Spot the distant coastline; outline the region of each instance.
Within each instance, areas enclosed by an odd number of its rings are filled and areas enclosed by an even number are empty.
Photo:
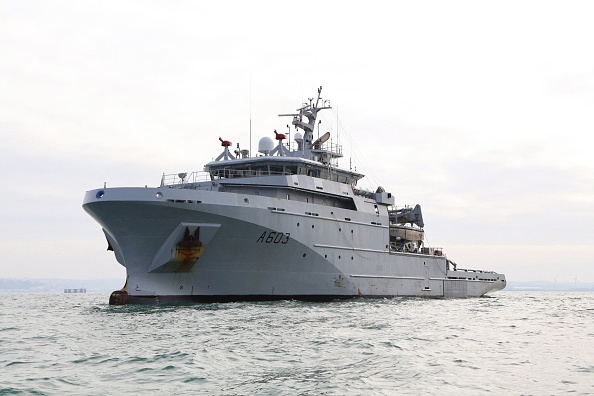
[[[87,279],[83,280],[77,279],[53,279],[17,278],[0,278],[0,293],[63,293],[65,289],[86,289],[86,293],[108,293],[122,288],[126,280],[116,278],[102,279]]]
[[[571,282],[545,281],[508,281],[508,285],[504,291],[577,291],[587,291],[594,292],[594,282],[581,282],[577,281]]]
[[[122,288],[125,282],[123,279],[116,278],[100,279],[88,279],[84,280],[76,279],[46,279],[24,278],[0,278],[0,293],[63,293],[65,289],[86,289],[88,293],[108,293]],[[527,291],[551,291],[582,292],[594,292],[594,282],[578,282],[534,281],[508,281],[508,285],[502,292]]]

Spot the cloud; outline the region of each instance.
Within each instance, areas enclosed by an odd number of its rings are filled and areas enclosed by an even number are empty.
[[[102,231],[80,208],[84,191],[104,185],[158,186],[161,173],[194,172],[220,153],[219,136],[248,147],[251,120],[253,151],[259,138],[288,124],[276,114],[293,111],[322,85],[334,108],[322,114],[322,131],[338,132],[345,156],[341,164],[369,175],[360,184],[374,190],[379,184],[395,194],[398,205],[422,203],[429,237],[466,262],[507,270],[513,275],[551,277],[562,263],[576,263],[571,271],[583,269],[584,281],[594,279],[585,268],[591,255],[594,159],[591,154],[593,122],[591,115],[594,59],[588,40],[594,35],[589,3],[556,4],[504,2],[493,5],[471,2],[389,3],[343,4],[338,15],[334,4],[305,1],[298,12],[292,5],[275,2],[81,3],[72,1],[30,2],[4,1],[0,21],[0,157],[5,170],[0,178],[7,191],[0,196],[1,270],[32,277],[40,268],[59,277],[88,273],[121,276],[121,267],[104,251]],[[23,255],[33,234],[41,250]],[[306,31],[301,22],[312,23]]]
[[[556,95],[577,95],[594,100],[594,69],[588,72],[580,73],[574,73],[559,77],[550,83],[549,92]]]

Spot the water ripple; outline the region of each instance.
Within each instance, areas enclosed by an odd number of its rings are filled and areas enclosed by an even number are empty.
[[[328,303],[308,303],[292,301],[191,305],[135,306],[109,307],[106,295],[0,295],[1,324],[0,329],[0,395],[8,395],[158,393],[177,395],[188,393],[235,395],[270,394],[352,395],[431,394],[523,393],[534,394],[594,393],[593,346],[594,293],[503,292],[488,298],[461,300],[430,300],[411,298],[339,301]]]

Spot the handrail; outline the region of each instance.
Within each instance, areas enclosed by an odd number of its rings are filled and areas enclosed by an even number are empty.
[[[272,176],[292,175],[294,173],[263,170],[248,170],[226,169],[214,169],[209,172],[199,171],[192,172],[188,174],[181,173],[177,174],[163,174],[161,181],[161,187],[166,187],[185,188],[185,186],[213,180],[222,180],[236,178]]]
[[[161,181],[161,187],[171,187],[184,188],[185,185],[190,184],[208,181],[210,181],[210,176],[208,172],[200,171],[196,171],[189,174],[184,173],[174,174],[163,174]]]
[[[250,177],[273,176],[292,175],[295,174],[290,172],[272,171],[262,169],[254,170],[230,169],[211,169],[210,176],[215,179],[222,179],[241,178]]]

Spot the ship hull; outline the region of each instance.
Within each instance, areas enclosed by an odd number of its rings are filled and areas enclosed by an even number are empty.
[[[505,288],[504,275],[483,271],[451,270],[445,257],[390,251],[388,220],[376,214],[267,197],[216,191],[190,190],[163,188],[112,188],[88,191],[82,206],[102,227],[118,262],[127,268],[127,280],[118,300],[123,303],[215,302],[251,300],[255,301],[289,299],[316,301],[362,297],[380,297],[410,296],[436,298],[477,297]]]

